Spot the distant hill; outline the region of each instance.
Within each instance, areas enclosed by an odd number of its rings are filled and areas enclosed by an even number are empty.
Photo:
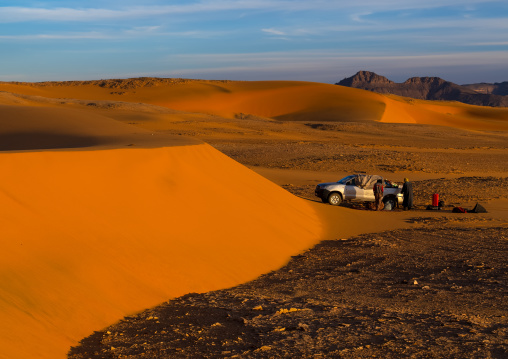
[[[457,101],[469,104],[485,106],[502,107],[508,107],[508,82],[489,84],[485,83],[465,85],[459,85],[442,79],[438,77],[416,77],[410,78],[402,83],[396,83],[384,77],[368,71],[360,71],[353,76],[339,81],[336,85],[358,88],[380,93],[387,93],[419,99],[430,100],[434,100]]]
[[[505,82],[490,84],[492,83],[483,83],[473,84],[461,85],[472,90],[478,93],[498,95],[504,96],[508,96],[508,81],[503,81]]]

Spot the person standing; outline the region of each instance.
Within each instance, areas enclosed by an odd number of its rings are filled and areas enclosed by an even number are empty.
[[[412,182],[409,181],[408,178],[404,178],[404,182],[401,193],[403,194],[403,206],[404,210],[411,210],[413,206],[413,187]]]
[[[378,211],[381,209],[381,205],[383,197],[384,189],[383,184],[381,179],[378,179],[373,188],[375,200],[376,211]]]

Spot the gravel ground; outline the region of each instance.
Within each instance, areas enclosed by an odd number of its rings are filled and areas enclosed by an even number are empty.
[[[229,289],[202,294],[189,294],[127,318],[109,328],[96,332],[70,351],[69,358],[343,358],[400,357],[423,358],[506,358],[508,354],[508,303],[505,299],[508,293],[508,229],[496,227],[473,228],[469,227],[451,228],[447,218],[438,219],[412,218],[420,227],[322,242],[305,253],[292,258],[288,265],[248,283]]]
[[[258,131],[259,138],[254,140],[240,136],[223,140],[202,134],[203,139],[224,153],[243,164],[251,166],[319,171],[358,173],[362,171],[369,173],[411,171],[426,173],[453,174],[462,174],[468,172],[504,172],[508,168],[507,149],[507,134],[502,132],[475,132],[437,126],[399,124],[346,122],[342,123],[296,123],[286,122],[280,123],[247,121],[240,124]],[[300,140],[283,140],[277,137],[277,131],[283,131]]]
[[[226,144],[212,143],[213,146],[234,159],[245,165],[302,170],[357,173],[362,171],[375,173],[381,171],[389,172],[414,171],[425,173],[460,174],[467,172],[484,171],[503,172],[508,164],[505,150],[479,150],[445,149],[417,151],[410,148],[384,148],[374,145],[344,144],[339,142],[335,143],[309,143],[302,141],[298,142],[272,143],[260,144],[254,147],[250,144],[242,143],[230,143]],[[489,152],[487,156],[485,151]]]

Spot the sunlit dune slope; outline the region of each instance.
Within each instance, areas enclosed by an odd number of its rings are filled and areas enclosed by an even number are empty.
[[[225,117],[231,117],[243,113],[283,120],[328,121],[364,121],[377,120],[382,116],[384,109],[384,103],[374,94],[365,93],[363,97],[357,95],[356,91],[350,91],[346,88],[326,84],[299,82],[236,82],[220,86],[222,89],[209,89],[205,97],[196,98],[193,94],[187,98],[174,99],[170,96],[154,100],[155,104],[186,111],[218,114]]]
[[[36,353],[49,358],[62,357],[70,345],[91,332],[112,323],[127,314],[154,305],[171,297],[194,291],[206,291],[241,283],[280,266],[292,255],[306,248],[319,238],[321,229],[315,213],[307,204],[206,145],[201,145],[153,149],[123,149],[113,150],[6,153],[0,154],[0,166],[3,174],[0,180],[0,234],[1,240],[0,283],[1,358],[34,358]]]
[[[320,83],[288,81],[270,81],[248,82],[186,80],[172,79],[142,79],[26,84],[0,83],[0,91],[5,91],[33,96],[111,101],[120,101],[152,104],[182,111],[217,115],[228,118],[240,117],[248,114],[282,120],[325,121],[371,121],[416,123],[448,126],[478,130],[508,130],[508,109],[473,106],[460,103],[416,100],[390,95],[383,95],[352,88]]]
[[[457,102],[431,101],[418,100],[403,98],[395,96],[387,96],[385,101],[386,107],[381,122],[398,123],[413,123],[444,126],[474,130],[508,130],[508,108],[496,108],[470,105]]]
[[[0,321],[0,358],[63,358],[71,345],[92,332],[116,321],[128,314],[155,305],[172,297],[195,291],[207,291],[242,283],[283,265],[290,256],[307,248],[320,238],[322,229],[314,210],[308,204],[203,143],[149,132],[87,111],[49,106],[40,107],[12,102],[0,107],[0,137],[2,144],[0,155]]]
[[[215,81],[188,81],[179,83],[163,82],[151,85],[144,83],[138,88],[135,83],[125,84],[124,88],[109,88],[103,84],[59,83],[44,85],[24,85],[0,84],[0,90],[35,96],[44,96],[56,98],[69,98],[95,100],[110,100],[149,103],[183,111],[213,114],[231,118],[241,113],[286,120],[309,120],[309,116],[314,120],[322,121],[335,120],[352,121],[375,120],[380,118],[384,109],[384,105],[379,95],[360,90],[362,95],[358,97],[358,90],[332,85],[317,83],[289,81],[229,82]]]

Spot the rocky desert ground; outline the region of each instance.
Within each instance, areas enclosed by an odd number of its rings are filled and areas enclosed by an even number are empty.
[[[69,358],[383,358],[393,357],[431,358],[504,358],[508,354],[507,309],[505,298],[507,294],[506,256],[508,232],[506,228],[480,222],[468,223],[474,226],[454,226],[457,219],[445,216],[437,221],[427,221],[425,217],[414,217],[417,228],[391,231],[325,241],[291,260],[286,266],[243,285],[223,290],[201,294],[193,293],[167,302],[149,310],[125,318],[117,324],[96,332],[70,351]]]
[[[31,248],[38,264],[29,270],[14,263],[8,268],[22,268],[30,285],[56,278],[63,291],[57,301],[49,290],[47,302],[37,302],[40,310],[25,304],[26,289],[4,282],[13,298],[22,298],[22,309],[42,327],[65,328],[46,336],[20,325],[16,344],[29,332],[39,341],[59,339],[58,352],[68,351],[68,358],[361,358],[365,357],[464,358],[505,358],[508,354],[507,290],[508,158],[508,111],[501,109],[391,97],[339,86],[299,83],[248,83],[141,80],[87,83],[1,84],[3,106],[5,139],[14,134],[21,140],[4,146],[3,166],[21,173],[19,178],[29,177],[49,165],[61,186],[67,176],[88,191],[79,196],[69,186],[52,206],[46,205],[44,194],[53,181],[47,178],[41,187],[25,180],[3,181],[7,208],[2,218],[35,218],[44,207],[54,221],[67,221],[66,206],[80,213],[80,233],[70,225],[56,230],[35,222],[47,238],[56,238],[43,250],[27,238],[36,231],[19,234],[20,241]],[[359,204],[346,203],[338,208],[321,202],[312,194],[317,183],[335,181],[351,173],[380,174],[400,184],[405,176],[415,183],[415,209],[374,212]],[[472,208],[479,201],[489,213],[452,213],[453,206]],[[435,192],[446,203],[441,211],[425,210]],[[21,213],[19,203],[31,203],[25,187],[38,200]],[[68,139],[82,138],[79,148],[68,150]],[[78,242],[81,254],[72,246],[61,248],[70,237]],[[229,161],[198,141],[202,140],[235,161]],[[85,158],[89,175],[76,169]],[[14,309],[7,306],[4,317],[11,320]],[[35,169],[25,173],[20,159]],[[70,117],[75,125],[61,130]],[[177,139],[177,147],[160,150]],[[20,113],[27,123],[13,121]],[[111,193],[114,202],[99,199]],[[189,188],[206,186],[195,194]],[[81,336],[83,322],[89,331]],[[49,118],[55,121],[47,131]]]

